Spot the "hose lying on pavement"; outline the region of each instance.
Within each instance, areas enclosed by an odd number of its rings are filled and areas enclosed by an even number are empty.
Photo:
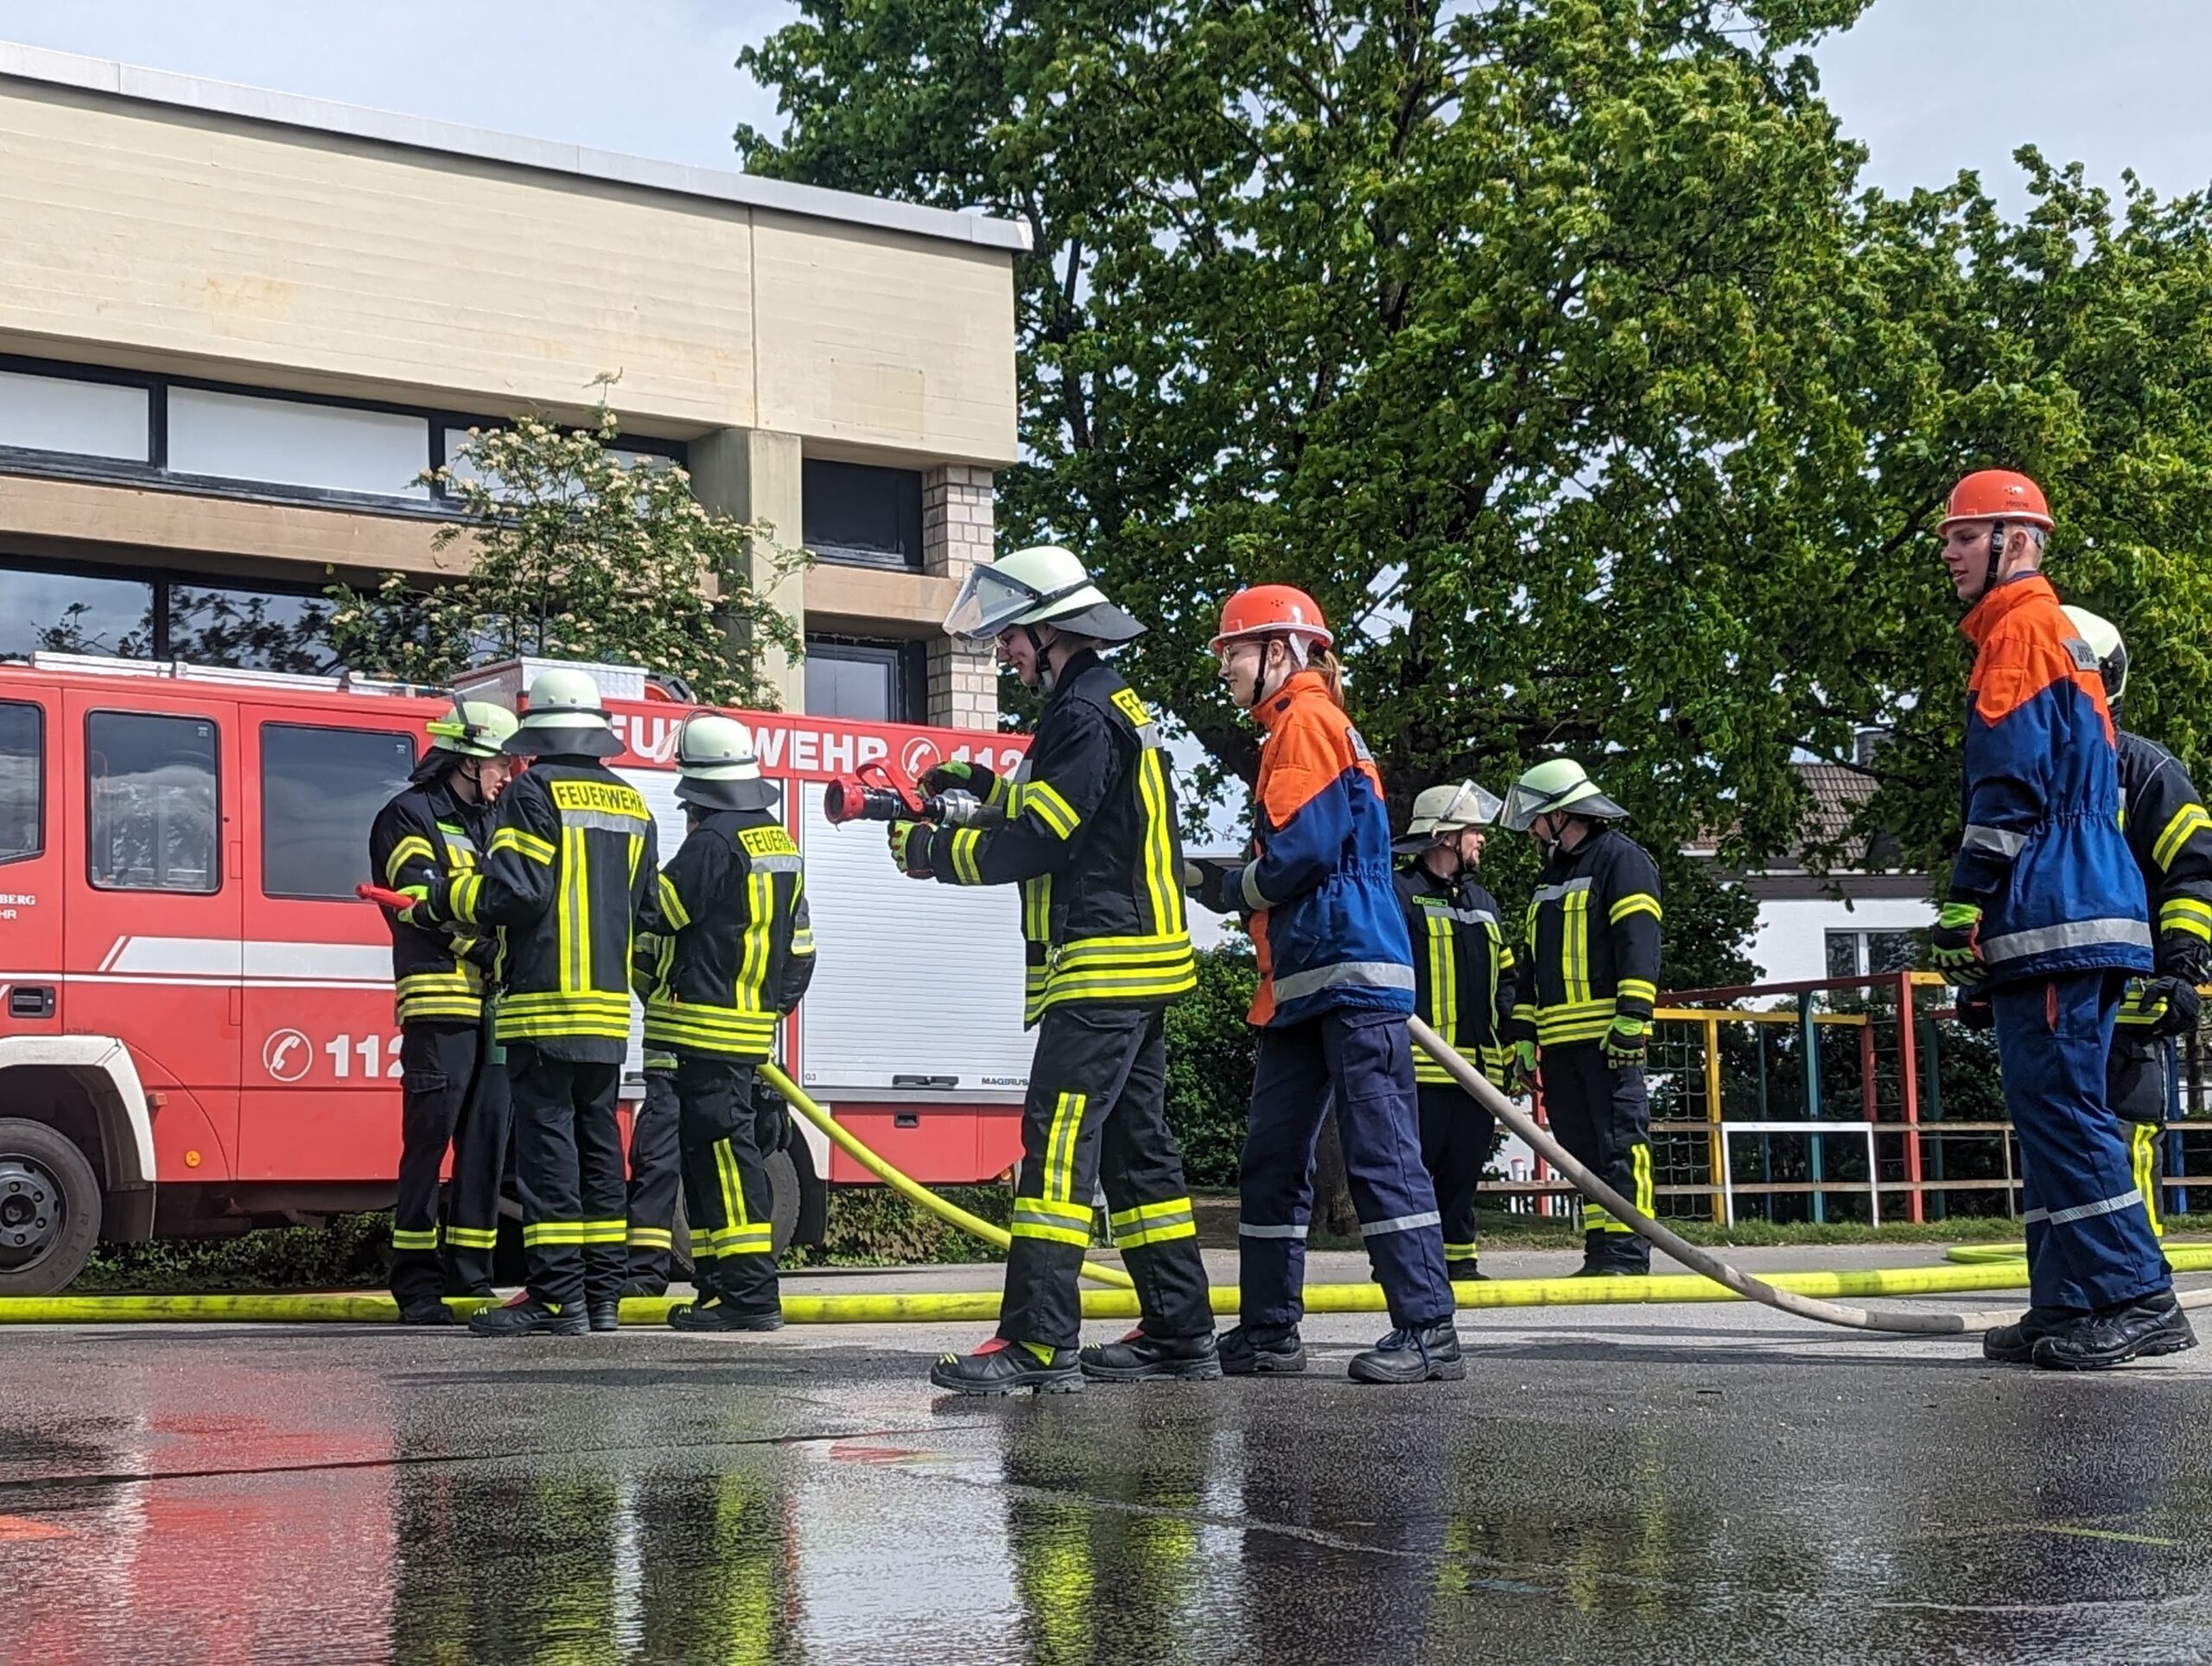
[[[914,1180],[884,1160],[845,1129],[772,1062],[756,1066],[759,1074],[798,1113],[845,1153],[899,1193],[957,1227],[1004,1250],[1011,1243],[1009,1232],[962,1209]],[[1134,1289],[1133,1280],[1125,1270],[1085,1261],[1079,1270],[1086,1277],[1124,1289]]]
[[[0,1326],[162,1323],[395,1323],[397,1306],[385,1293],[364,1291],[293,1294],[69,1295],[0,1299]],[[1735,1300],[1737,1296],[1704,1276],[1663,1275],[1635,1279],[1501,1279],[1453,1286],[1460,1308],[1491,1308],[1692,1303]],[[782,1312],[790,1325],[990,1322],[999,1314],[997,1289],[963,1292],[898,1292],[783,1295]],[[2021,1288],[2028,1278],[2024,1261],[1980,1265],[1796,1271],[1775,1275],[1774,1285],[1804,1294],[1853,1296],[1906,1296]],[[1380,1287],[1370,1282],[1308,1285],[1303,1297],[1308,1313],[1384,1313],[1388,1303]],[[1082,1294],[1083,1313],[1088,1319],[1125,1319],[1140,1314],[1134,1290],[1092,1289]],[[660,1326],[681,1296],[626,1298],[620,1310],[625,1326]],[[1227,1285],[1211,1292],[1216,1313],[1233,1316],[1240,1307],[1237,1289]],[[495,1303],[488,1298],[454,1298],[447,1306],[457,1318]]]
[[[1538,1154],[1569,1179],[1586,1197],[1599,1204],[1671,1257],[1738,1295],[1795,1315],[1832,1325],[1867,1331],[1922,1335],[1976,1334],[2017,1319],[2018,1312],[1935,1313],[1859,1307],[1818,1299],[1755,1279],[1690,1243],[1637,1208],[1576,1159],[1417,1016],[1408,1021],[1413,1040],[1452,1076],[1455,1082]],[[2212,1305],[2212,1290],[2185,1294],[2180,1299],[2184,1308]]]

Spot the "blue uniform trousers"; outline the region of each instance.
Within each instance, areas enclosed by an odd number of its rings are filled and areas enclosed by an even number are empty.
[[[2125,977],[2121,972],[2093,970],[2032,977],[1994,986],[1990,992],[2005,1099],[2022,1152],[2031,1300],[2036,1307],[2100,1308],[2170,1289],[2172,1278],[2152,1230],[2119,1122],[2107,1101],[2107,1061]]]
[[[1351,1191],[1375,1277],[1384,1291],[1395,1327],[1426,1327],[1450,1317],[1455,1302],[1446,1276],[1438,1202],[1421,1156],[1415,1084],[1403,1015],[1337,1008],[1304,1022],[1267,1028],[1261,1036],[1240,1178],[1241,1320],[1248,1326],[1294,1326],[1300,1319],[1316,1141],[1332,1094]]]

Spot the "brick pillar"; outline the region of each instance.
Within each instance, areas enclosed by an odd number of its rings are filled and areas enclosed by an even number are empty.
[[[924,565],[928,575],[961,580],[977,562],[988,562],[994,555],[994,500],[991,470],[950,464],[927,471],[924,479]],[[988,644],[976,652],[939,635],[929,642],[927,665],[928,721],[933,724],[960,728],[995,729],[998,720],[998,677],[994,654]]]

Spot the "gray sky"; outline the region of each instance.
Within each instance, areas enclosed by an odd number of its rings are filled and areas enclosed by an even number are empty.
[[[733,67],[737,49],[794,14],[787,0],[0,0],[0,38],[480,126],[701,165],[733,166],[730,130],[741,118],[773,128],[773,104]],[[2212,179],[2212,109],[2198,68],[2212,52],[2212,0],[1877,0],[1862,23],[1819,52],[1828,95],[1849,132],[1872,147],[1867,181],[1896,191],[1976,168],[2009,210],[2024,202],[2009,153],[2031,140],[2056,157],[2084,161],[2096,181],[2113,187],[2129,165],[2164,194],[2194,189]]]

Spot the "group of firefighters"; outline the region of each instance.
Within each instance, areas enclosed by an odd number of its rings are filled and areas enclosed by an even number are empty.
[[[1394,840],[1380,776],[1343,705],[1333,634],[1309,595],[1265,584],[1231,595],[1211,645],[1230,696],[1262,730],[1249,848],[1235,859],[1183,857],[1171,766],[1154,715],[1105,657],[1144,631],[1064,548],[1036,545],[971,571],[944,623],[951,635],[986,642],[1044,705],[1031,748],[1011,776],[953,761],[924,779],[942,816],[889,824],[892,859],[914,880],[1020,887],[1027,1023],[1036,1029],[998,1333],[971,1353],[939,1358],[930,1380],[958,1394],[1304,1370],[1301,1294],[1318,1135],[1333,1104],[1351,1198],[1394,1328],[1349,1364],[1356,1381],[1405,1383],[1464,1376],[1452,1282],[1478,1278],[1474,1198],[1494,1141],[1491,1115],[1408,1039],[1416,1013],[1504,1091],[1540,1091],[1554,1135],[1643,1213],[1654,1205],[1643,1067],[1659,976],[1662,910],[1657,865],[1618,824],[1626,813],[1570,759],[1536,764],[1500,800],[1470,780],[1430,787]],[[688,836],[663,868],[645,800],[603,763],[620,748],[588,675],[554,669],[532,684],[524,715],[471,702],[430,727],[435,747],[372,834],[373,869],[391,891],[406,1103],[392,1283],[406,1321],[449,1323],[442,1296],[486,1294],[510,1116],[529,1278],[519,1296],[468,1321],[490,1336],[614,1328],[622,1294],[664,1289],[677,1175],[690,1213],[697,1298],[671,1313],[678,1329],[756,1332],[781,1325],[765,1156],[782,1142],[779,1115],[751,1083],[814,965],[800,859],[740,722],[709,713],[686,720],[676,751]],[[1988,470],[1960,482],[1941,533],[1977,658],[1967,721],[1965,836],[1931,945],[1969,1021],[1994,1027],[2024,1162],[2032,1307],[1986,1342],[1990,1358],[2084,1370],[2194,1345],[2155,1238],[2156,1137],[2124,1140],[2114,1111],[2156,1129],[2173,1104],[2174,1035],[2192,1027],[2212,957],[2212,818],[2170,754],[2113,727],[2126,654],[2108,624],[2061,607],[2039,568],[2051,517],[2025,477]],[[1258,953],[1257,1054],[1240,1180],[1240,1323],[1217,1335],[1180,1154],[1166,1117],[1165,1008],[1196,985],[1185,896],[1243,919]],[[1101,1196],[1142,1315],[1119,1341],[1083,1345],[1077,1281]],[[1478,876],[1485,828],[1496,822],[1538,841],[1543,870],[1513,930]],[[1647,1273],[1649,1249],[1629,1223],[1586,1202],[1584,1276]],[[635,988],[645,999],[647,1086],[626,1172],[614,1114]],[[438,1173],[450,1146],[455,1177],[441,1219]]]

